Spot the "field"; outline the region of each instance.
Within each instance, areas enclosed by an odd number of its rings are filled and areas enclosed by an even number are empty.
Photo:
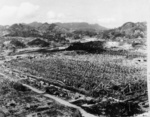
[[[88,111],[95,114],[102,114],[104,109],[106,113],[111,115],[118,116],[132,115],[144,112],[145,111],[143,106],[146,105],[147,95],[147,90],[146,67],[146,56],[138,53],[130,54],[127,55],[115,53],[115,52],[110,54],[110,52],[101,54],[90,54],[84,53],[80,54],[74,51],[66,51],[64,52],[58,52],[51,54],[47,53],[47,55],[45,58],[41,53],[40,57],[32,59],[26,58],[18,60],[13,60],[7,63],[7,67],[14,69],[14,68],[18,70],[32,75],[41,77],[48,81],[52,80],[61,82],[66,85],[63,87],[82,94],[86,97],[90,97],[94,99],[94,104],[91,108],[84,107]],[[84,102],[73,102],[80,106],[84,104]],[[142,101],[142,106],[139,106],[139,102],[141,104]]]
[[[1,80],[0,85],[0,108],[7,117],[27,117],[40,116],[44,117],[53,116],[53,117],[64,116],[74,117],[78,116],[80,117],[80,114],[77,109],[76,109],[69,107],[64,106],[53,100],[49,98],[47,98],[36,93],[25,87],[19,83],[15,82],[16,81],[11,81],[7,79],[2,76],[0,76]],[[1,110],[0,112],[1,114]]]

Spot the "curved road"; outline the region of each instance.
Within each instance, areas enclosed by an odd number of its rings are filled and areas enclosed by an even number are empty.
[[[26,84],[21,84],[24,85],[26,87],[39,94],[41,94],[46,97],[47,97],[56,101],[63,105],[70,107],[72,107],[78,109],[81,113],[83,117],[99,117],[94,115],[93,115],[89,113],[88,113],[80,107],[70,103],[62,99],[49,94],[44,93],[44,92],[30,86]]]
[[[55,101],[60,103],[61,104],[66,106],[71,107],[78,109],[81,113],[83,117],[99,117],[94,115],[93,115],[87,112],[80,107],[70,103],[62,99],[49,94],[47,94],[42,91],[40,91],[40,90],[30,86],[26,84],[21,84],[24,86],[28,88],[37,93],[49,98],[55,100]],[[4,73],[0,72],[0,75],[5,76],[3,77],[7,78],[10,76],[8,76]],[[0,64],[3,64],[5,60],[4,61],[0,61]]]

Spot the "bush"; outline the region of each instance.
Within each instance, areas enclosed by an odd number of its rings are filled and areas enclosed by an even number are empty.
[[[29,47],[30,46],[34,46],[43,47],[48,47],[49,45],[49,43],[43,40],[36,38],[38,39],[32,40],[34,41],[28,42]]]
[[[9,41],[5,43],[6,42],[3,43],[2,48],[7,49],[11,49],[15,48],[16,49],[21,48],[25,48],[27,46],[22,42],[18,40],[14,39],[10,41]]]
[[[68,50],[82,50],[90,52],[100,52],[104,51],[104,42],[100,41],[90,41],[92,42],[87,42],[83,43],[79,42],[73,43],[68,47]]]
[[[17,48],[24,48],[26,45],[22,42],[17,40],[13,40],[9,42],[11,43],[10,44],[15,46]]]

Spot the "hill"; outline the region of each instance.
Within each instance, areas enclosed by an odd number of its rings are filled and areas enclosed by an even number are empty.
[[[37,28],[41,26],[43,24],[39,22],[34,21],[36,22],[33,22],[26,25],[28,25],[32,27]]]
[[[7,30],[9,33],[5,36],[12,36],[27,37],[35,37],[40,36],[40,35],[39,31],[35,29],[35,28],[25,24],[14,24],[7,29]]]
[[[21,49],[26,47],[26,44],[25,46],[24,42],[21,41],[16,39],[11,40],[7,41],[6,41],[2,43],[1,48],[1,50],[6,52],[6,53],[10,55],[10,54],[15,53],[17,49]]]
[[[31,46],[44,47],[48,47],[49,45],[49,43],[43,40],[39,39],[35,39],[35,40],[30,41],[32,42],[28,42],[28,45]]]
[[[7,28],[8,30],[9,26],[1,26],[0,24],[0,36],[2,36],[8,34]]]
[[[55,41],[59,42],[63,41],[67,41],[67,39],[73,40],[74,39],[82,39],[85,37],[95,37],[99,39],[107,39],[114,40],[129,39],[146,38],[147,32],[147,23],[145,22],[139,22],[135,23],[131,22],[128,22],[117,28],[113,29],[108,29],[97,24],[89,24],[84,22],[78,23],[51,23],[53,24],[46,23],[32,22],[34,23],[26,24],[14,24],[10,26],[0,26],[0,35],[3,36],[23,37],[38,37],[46,39],[48,39],[48,41]]]
[[[108,29],[104,27],[97,24],[89,24],[84,22],[78,23],[74,23],[76,22],[72,23],[56,23],[58,26],[68,29],[71,31],[81,30],[81,31],[85,30],[83,31],[92,31],[90,30],[99,31],[105,30]]]
[[[105,30],[107,29],[103,27],[98,25],[99,24],[93,24],[83,23],[85,22],[81,23],[51,23],[53,24],[45,23],[33,22],[29,24],[19,23],[21,24],[14,24],[10,26],[6,29],[7,28],[3,28],[6,26],[0,26],[0,32],[2,33],[3,29],[4,30],[8,32],[7,36],[17,36],[26,37],[39,36],[46,35],[44,34],[48,32],[63,33],[72,33],[74,31],[94,31],[98,32],[104,30]]]
[[[138,22],[136,23],[128,22],[126,23],[120,27],[117,29],[119,29],[121,33],[126,33],[124,34],[130,37],[128,38],[138,38],[138,37],[142,38],[146,37],[147,26],[145,25],[147,25],[146,22]]]
[[[139,22],[135,23],[131,22],[128,22],[119,27],[114,29],[107,30],[100,34],[98,35],[102,38],[107,39],[115,39],[120,37],[123,38],[133,39],[134,38],[146,38],[147,32],[147,26],[146,22]]]

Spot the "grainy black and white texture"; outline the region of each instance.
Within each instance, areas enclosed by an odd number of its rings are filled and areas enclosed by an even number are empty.
[[[134,9],[140,8],[138,6],[141,2],[139,0],[130,4],[137,3],[132,6],[134,8],[127,7],[131,10],[130,15],[126,14],[122,6],[121,2],[115,2],[118,9],[114,8],[119,12],[112,13],[118,15],[122,12],[117,9],[123,10],[122,11],[123,16],[128,18],[131,22],[124,20],[119,22],[125,22],[118,26],[119,21],[111,18],[109,20],[102,15],[105,18],[97,20],[106,24],[106,27],[96,24],[86,23],[92,20],[86,16],[87,14],[82,15],[83,11],[77,15],[82,16],[88,19],[81,22],[77,22],[69,21],[69,18],[62,13],[55,13],[49,10],[48,15],[51,20],[41,24],[38,16],[45,17],[39,13],[44,13],[48,8],[44,1],[39,3],[45,4],[45,9],[41,4],[41,8],[30,3],[22,3],[16,2],[21,6],[11,7],[6,7],[2,1],[3,8],[0,4],[0,24],[3,23],[0,27],[0,117],[141,117],[143,116],[148,117],[149,106],[148,97],[147,61],[147,22],[145,22],[145,14],[143,14],[143,20],[139,19],[135,13],[135,22],[132,22],[129,16],[135,12]],[[78,7],[83,6],[83,10],[89,10],[89,16],[94,17],[97,12],[93,10],[100,6],[104,9],[103,14],[112,15],[105,8],[100,5],[94,3],[89,0],[86,2],[83,0]],[[110,4],[113,0],[104,0],[100,3],[107,2],[109,7],[115,3]],[[63,5],[65,3],[59,2],[53,6],[59,11],[58,6]],[[3,20],[5,17],[12,17],[17,16],[11,21]],[[28,23],[26,21],[36,18],[38,22]],[[35,11],[42,8],[46,10],[42,10],[31,15],[31,11]],[[66,6],[70,13],[74,13],[71,8]],[[107,26],[110,22],[110,26],[115,26],[115,28],[108,28]],[[8,12],[5,15],[1,13],[6,10]],[[64,21],[66,17],[67,23],[63,23],[62,18]],[[23,10],[23,8],[27,7],[29,10]],[[138,14],[145,12],[141,10]],[[67,4],[77,4],[73,2]],[[21,18],[24,23],[20,23]],[[4,24],[8,21],[8,25]],[[126,1],[123,5],[126,6]],[[76,17],[77,13],[73,15]],[[84,5],[81,4],[83,1]]]

